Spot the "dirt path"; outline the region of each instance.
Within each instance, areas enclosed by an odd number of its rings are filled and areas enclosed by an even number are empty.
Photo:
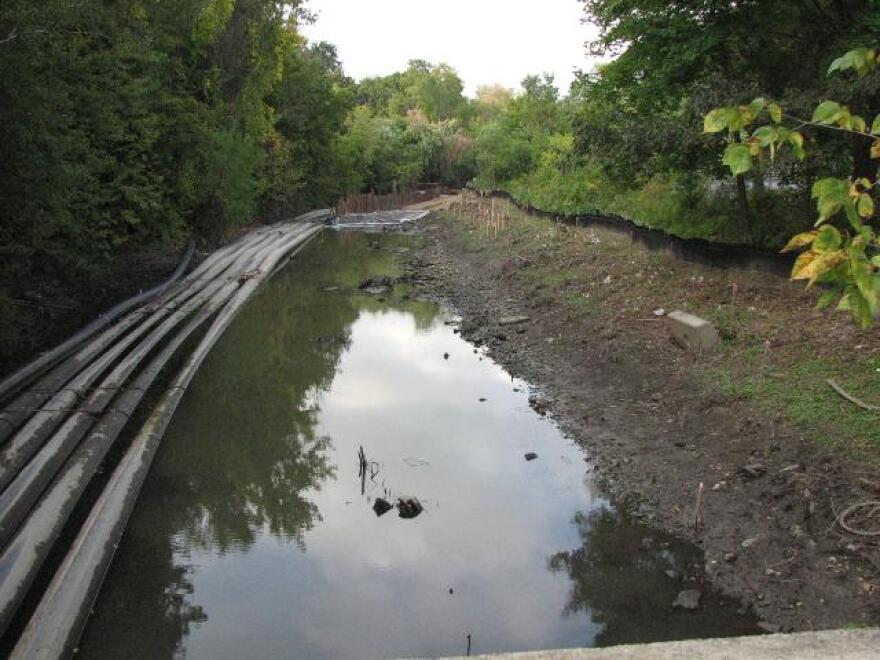
[[[493,358],[542,389],[547,399],[538,401],[589,454],[604,487],[643,521],[692,539],[705,548],[705,578],[755,611],[769,630],[810,630],[880,621],[880,555],[876,545],[834,529],[835,514],[875,486],[876,469],[839,457],[840,452],[803,438],[803,431],[768,413],[754,401],[734,396],[706,381],[705,361],[670,344],[664,322],[643,299],[631,306],[624,287],[605,295],[627,272],[633,277],[668,267],[678,280],[652,282],[651,293],[687,289],[689,281],[723,277],[713,268],[689,266],[684,274],[655,256],[623,252],[596,253],[594,238],[562,237],[577,246],[561,253],[549,234],[572,231],[542,221],[508,218],[500,231],[448,213],[431,215],[425,228],[426,244],[416,263],[416,287],[422,295],[442,300],[463,315],[462,334],[474,343],[487,345]],[[752,295],[764,300],[783,284],[770,283]],[[695,526],[695,510],[700,483],[704,484],[699,524]],[[760,277],[743,276],[743,288],[762,286]],[[515,315],[529,316],[526,322],[507,324]]]

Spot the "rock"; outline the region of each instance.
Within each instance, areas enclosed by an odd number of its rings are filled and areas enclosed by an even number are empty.
[[[525,315],[512,315],[514,316],[503,317],[498,321],[498,325],[503,326],[517,325],[518,324],[527,322],[531,319]]]
[[[749,479],[756,479],[766,474],[767,468],[763,464],[757,463],[743,465],[737,472],[742,476]]]
[[[393,279],[387,276],[381,276],[383,277],[368,278],[362,281],[359,287],[360,290],[366,293],[377,295],[383,295],[388,293],[394,285]]]
[[[525,454],[525,460],[528,461],[532,461],[538,458],[537,454],[533,452],[529,452]]]
[[[536,412],[542,416],[546,414],[551,405],[551,400],[533,395],[529,397],[528,402],[531,408]]]
[[[702,595],[699,590],[691,589],[684,590],[679,593],[672,606],[677,609],[695,610],[699,607]]]
[[[394,507],[386,500],[382,498],[376,498],[372,507],[377,516],[380,517],[388,511]]]
[[[733,552],[725,552],[723,556],[724,561],[730,563],[736,561],[737,558],[737,554]]]
[[[416,497],[402,497],[398,499],[397,506],[400,518],[411,519],[416,517],[423,511],[423,507]]]
[[[682,310],[676,310],[667,315],[670,332],[675,341],[687,349],[697,351],[712,350],[720,340],[718,333],[710,322]]]
[[[665,309],[661,308],[656,308],[658,309],[653,310],[653,315],[657,317],[661,317],[666,315],[666,313]]]
[[[747,549],[751,547],[758,542],[760,537],[753,537],[745,539],[743,542],[742,540],[741,546],[743,549]]]
[[[669,569],[665,571],[665,575],[670,579],[676,581],[681,578],[681,574],[677,571],[673,569]]]
[[[765,621],[757,622],[757,627],[763,631],[767,633],[774,634],[781,632],[781,626],[777,624],[770,623]]]

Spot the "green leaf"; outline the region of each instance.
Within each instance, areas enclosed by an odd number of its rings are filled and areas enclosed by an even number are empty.
[[[777,124],[781,123],[783,117],[783,113],[782,109],[779,105],[771,102],[768,106],[768,110],[772,121]]]
[[[880,134],[880,113],[874,119],[872,123],[871,132],[874,135]]]
[[[843,71],[852,67],[852,51],[849,51],[842,56],[835,59],[831,64],[827,72],[828,76],[829,75],[836,71]]]
[[[833,289],[823,293],[818,300],[815,308],[820,310],[825,308],[829,306],[837,297],[841,292],[837,289]]]
[[[861,133],[865,133],[867,126],[865,119],[860,116],[856,115],[852,115],[851,122],[851,129]]]
[[[833,101],[824,101],[817,106],[813,113],[812,120],[813,122],[822,123],[833,123],[836,119],[841,111],[841,106],[837,103]]]
[[[856,290],[852,290],[848,296],[849,306],[850,311],[853,317],[862,329],[867,329],[871,324],[873,320],[873,316],[869,302],[863,297],[860,291]]]
[[[848,189],[848,182],[844,179],[833,177],[826,177],[815,182],[812,187],[811,192],[813,198],[818,198],[831,193],[841,190],[845,194]]]
[[[762,126],[753,133],[753,137],[758,140],[761,147],[768,147],[774,142],[778,140],[778,135],[776,129],[770,126]]]
[[[765,107],[765,100],[762,98],[757,98],[750,103],[747,107],[748,114],[753,118],[757,117]]]
[[[835,226],[825,224],[820,228],[813,243],[812,249],[818,252],[826,252],[838,249],[842,242],[842,236]]]
[[[750,148],[747,144],[737,143],[730,143],[725,150],[724,156],[722,160],[723,164],[729,167],[733,175],[740,175],[750,171],[752,164],[752,156]]]
[[[875,255],[875,256],[871,258],[871,263],[875,266],[879,268],[880,268],[880,255]]]
[[[862,296],[869,306],[873,316],[873,311],[877,309],[878,296],[873,275],[873,270],[870,265],[864,262],[851,263],[851,269],[853,280]]]
[[[817,181],[812,187],[812,196],[817,199],[817,209],[820,215],[817,225],[832,217],[842,209],[848,205],[852,206],[849,194],[850,183],[848,179],[841,179],[830,177]]]
[[[880,158],[880,140],[875,140],[872,144],[870,152],[870,158],[875,159]]]

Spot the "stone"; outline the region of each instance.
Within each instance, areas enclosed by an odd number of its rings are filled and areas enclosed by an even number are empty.
[[[741,546],[743,549],[747,549],[754,545],[757,541],[758,543],[759,537],[752,537],[746,539],[742,541]]]
[[[673,569],[669,569],[665,571],[665,575],[670,579],[676,581],[681,578],[681,574],[677,570]]]
[[[529,397],[528,402],[531,408],[536,412],[542,416],[546,414],[551,405],[551,401],[545,398],[533,395]]]
[[[700,604],[702,594],[699,590],[691,589],[680,591],[673,604],[673,608],[679,609],[694,610],[698,608]]]
[[[781,632],[781,626],[777,624],[770,623],[765,621],[757,622],[757,627],[763,631],[767,633],[774,634]]]
[[[530,320],[529,316],[523,315],[512,315],[514,316],[503,317],[498,321],[498,325],[503,326],[517,325],[518,324],[527,322]]]
[[[767,468],[763,464],[757,463],[743,465],[738,471],[741,476],[751,479],[756,479],[766,474]]]
[[[380,517],[388,511],[394,507],[386,500],[382,498],[376,498],[372,507],[377,516]]]
[[[416,517],[423,511],[423,507],[416,497],[402,497],[398,499],[397,505],[399,517],[406,519],[411,519]]]
[[[737,558],[737,554],[733,552],[725,552],[723,556],[724,561],[730,563],[736,561]]]
[[[716,347],[720,340],[718,333],[711,322],[681,310],[675,310],[667,315],[669,331],[676,342],[687,349],[700,352],[711,350]]]
[[[532,461],[538,458],[537,454],[533,452],[529,452],[525,454],[525,460],[528,461]]]

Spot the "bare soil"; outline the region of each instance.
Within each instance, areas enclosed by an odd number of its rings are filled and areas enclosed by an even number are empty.
[[[863,411],[835,394],[821,379],[829,369],[867,400],[876,400],[878,331],[859,332],[843,313],[813,311],[814,294],[781,278],[683,263],[629,245],[625,239],[567,227],[498,207],[494,217],[484,201],[475,199],[430,216],[424,228],[425,244],[415,262],[414,286],[421,295],[440,300],[461,313],[463,337],[488,347],[492,358],[538,387],[545,397],[535,405],[546,410],[587,451],[599,482],[621,504],[647,523],[695,541],[705,550],[705,576],[717,589],[753,610],[769,630],[800,631],[880,623],[880,538],[849,534],[834,521],[849,504],[880,498],[876,412]],[[725,341],[712,355],[694,355],[672,343],[661,309],[683,308],[713,318]],[[509,325],[500,322],[513,315],[528,315],[528,322]],[[869,529],[875,520],[860,520],[865,510],[851,519]]]

